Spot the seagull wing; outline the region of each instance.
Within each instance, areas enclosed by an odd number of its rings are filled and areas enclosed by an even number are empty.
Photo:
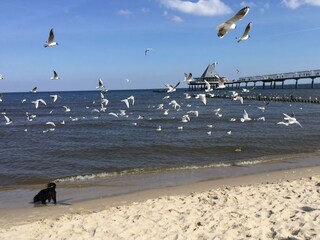
[[[45,101],[42,99],[38,99],[38,102],[40,102],[44,104],[45,105],[47,105]]]
[[[120,101],[123,102],[126,104],[127,108],[129,108],[129,103],[128,99],[124,99]]]
[[[243,19],[248,13],[250,9],[249,7],[245,7],[243,8],[236,13],[232,18],[228,19],[225,23],[230,24],[230,25],[238,21]]]
[[[211,91],[211,88],[210,83],[206,80],[204,80],[206,87],[206,91],[205,89],[206,92]]]
[[[54,70],[53,69],[54,77],[52,78],[57,79],[58,79],[58,75],[56,71]]]
[[[48,39],[48,44],[54,42],[54,34],[53,27],[50,31]]]
[[[4,117],[6,121],[7,124],[11,122],[11,119],[5,115],[4,116]]]
[[[252,25],[252,21],[251,23],[250,21],[246,27],[245,32],[244,30],[243,36],[244,36],[248,35]]]
[[[179,82],[173,87],[176,88],[179,86],[180,82]]]

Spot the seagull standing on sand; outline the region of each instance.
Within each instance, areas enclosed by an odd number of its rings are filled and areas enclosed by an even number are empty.
[[[58,43],[54,41],[54,34],[53,27],[50,31],[49,35],[48,40],[44,45],[45,49],[46,47],[50,47],[58,45]]]
[[[250,9],[249,7],[245,7],[243,8],[237,12],[238,13],[231,18],[226,21],[218,26],[217,28],[218,32],[218,36],[219,38],[223,38],[228,32],[229,30],[237,28],[236,27],[236,22],[243,19],[248,13]]]
[[[53,70],[53,77],[50,78],[53,80],[59,80],[60,78],[55,70]]]
[[[249,32],[251,28],[252,24],[251,22],[249,23],[248,24],[243,34],[240,38],[236,38],[238,43],[241,41],[245,41],[246,40],[250,37]]]

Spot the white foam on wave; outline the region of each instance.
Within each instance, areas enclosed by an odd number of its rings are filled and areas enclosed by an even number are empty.
[[[118,176],[131,175],[146,174],[159,173],[169,171],[174,171],[193,170],[209,168],[228,167],[232,165],[228,163],[218,163],[216,164],[202,165],[196,166],[196,165],[177,167],[164,168],[158,169],[160,168],[148,169],[135,169],[125,170],[117,172],[106,172],[94,174],[90,174],[74,176],[67,177],[61,178],[54,180],[56,182],[69,182],[80,181],[91,180],[99,178],[117,177]]]

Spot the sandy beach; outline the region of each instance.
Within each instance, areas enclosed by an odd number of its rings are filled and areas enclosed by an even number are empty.
[[[320,167],[310,167],[231,178],[196,183],[183,186],[150,190],[112,197],[92,200],[71,205],[63,205],[39,207],[28,209],[2,209],[0,220],[0,239],[7,239],[320,239]]]

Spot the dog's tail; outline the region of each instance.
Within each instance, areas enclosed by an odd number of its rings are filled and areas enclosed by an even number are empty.
[[[55,189],[56,188],[56,184],[52,182],[48,183],[47,186],[48,188],[52,188]]]

